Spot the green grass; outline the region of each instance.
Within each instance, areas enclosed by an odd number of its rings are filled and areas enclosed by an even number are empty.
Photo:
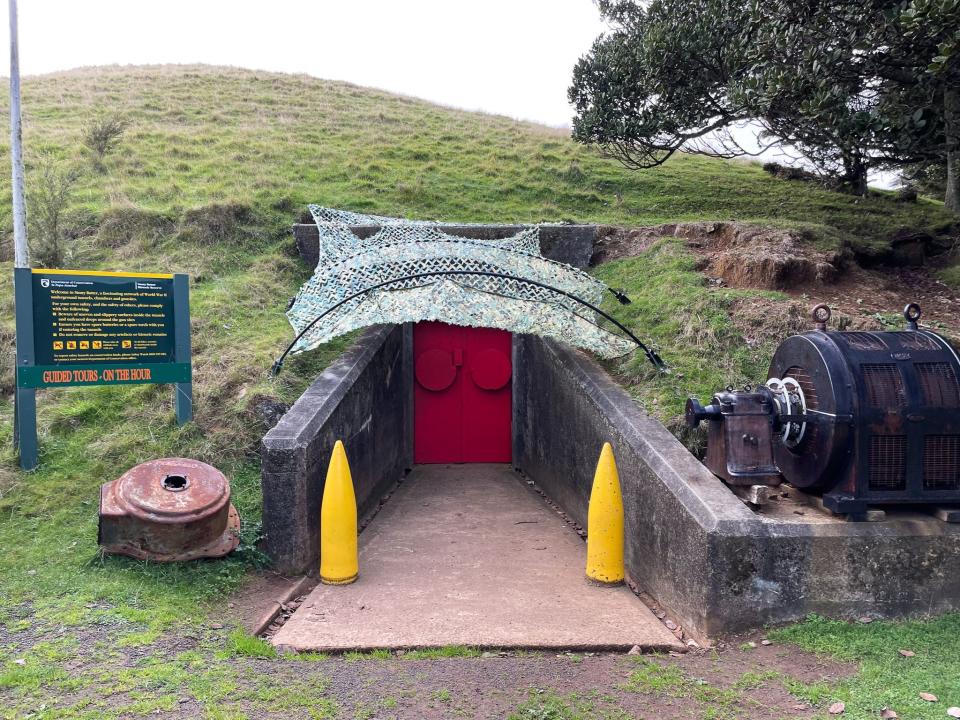
[[[412,650],[405,652],[401,657],[405,660],[430,660],[450,658],[469,658],[479,657],[483,654],[479,649],[465,646],[452,645],[439,648],[428,648]]]
[[[631,173],[588,148],[573,144],[564,132],[500,117],[460,111],[374,90],[298,76],[209,67],[170,66],[131,68],[95,68],[24,79],[23,96],[26,148],[70,158],[76,154],[83,126],[102,108],[121,112],[131,123],[118,151],[107,157],[104,174],[89,173],[84,182],[80,204],[95,217],[109,207],[145,209],[176,221],[188,209],[218,201],[243,203],[282,226],[307,202],[410,217],[486,222],[536,221],[565,219],[640,224],[699,219],[736,219],[820,229],[822,236],[870,245],[887,242],[889,233],[902,226],[938,229],[952,219],[937,203],[897,204],[885,193],[860,200],[803,183],[774,179],[754,163],[681,156],[659,169]]]
[[[338,704],[329,697],[329,680],[315,673],[308,678],[276,677],[247,662],[227,661],[211,653],[211,643],[203,643],[200,649],[166,655],[152,654],[132,660],[126,664],[116,662],[116,651],[105,643],[99,644],[81,672],[67,671],[58,662],[74,662],[72,653],[52,658],[34,648],[24,654],[24,665],[13,664],[0,648],[0,693],[5,698],[0,707],[0,717],[69,718],[107,719],[174,711],[199,707],[205,718],[244,718],[251,707],[270,707],[274,712],[327,718],[340,716]]]
[[[0,556],[0,619],[7,624],[115,622],[141,642],[177,623],[196,620],[180,610],[184,603],[203,604],[238,586],[257,556],[254,550],[260,506],[258,468],[252,453],[262,429],[254,419],[253,399],[266,394],[289,402],[349,341],[292,360],[277,381],[267,380],[267,369],[291,336],[282,309],[309,273],[295,258],[286,229],[308,202],[411,217],[493,222],[567,219],[638,224],[682,219],[737,218],[780,224],[821,223],[824,238],[843,235],[872,243],[900,225],[935,227],[948,218],[937,205],[899,205],[880,195],[861,201],[806,185],[773,179],[755,165],[683,156],[658,171],[630,172],[550,129],[503,118],[451,110],[412,99],[305,77],[203,67],[94,68],[26,79],[24,86],[25,142],[31,153],[46,151],[88,167],[68,219],[79,236],[77,264],[100,268],[185,271],[192,275],[196,421],[181,430],[173,422],[168,389],[156,386],[41,391],[39,395],[41,467],[29,476],[19,473],[8,445],[0,454],[0,546],[11,549]],[[224,561],[164,566],[99,556],[95,542],[97,487],[139,461],[182,454],[214,463],[229,475],[245,530],[242,553]],[[677,372],[669,378],[631,386],[663,418],[677,413],[686,390],[706,393],[731,380],[755,377],[762,351],[725,351],[714,366],[691,360],[687,343],[714,348],[732,335],[726,311],[738,295],[731,291],[705,292],[690,255],[669,240],[645,258],[611,263],[597,272],[604,279],[627,288],[636,302],[616,312],[658,344]],[[118,152],[107,157],[104,172],[96,172],[79,150],[82,127],[106,106],[122,112],[131,123]],[[0,330],[8,343],[13,339],[10,272],[2,272]],[[648,371],[636,357],[617,369],[624,378],[648,379]],[[6,402],[0,432],[11,432],[10,403]],[[0,385],[11,388],[10,363],[3,362]],[[662,308],[663,286],[673,291]],[[0,199],[10,196],[3,178]]]
[[[349,662],[372,660],[384,661],[393,659],[394,655],[390,650],[384,649],[376,649],[369,651],[352,651],[344,653],[342,657]]]
[[[769,636],[777,641],[795,643],[804,649],[839,660],[855,662],[859,667],[859,673],[834,685],[791,683],[791,692],[823,707],[839,700],[847,704],[844,717],[854,719],[876,718],[884,707],[892,708],[902,718],[928,719],[945,718],[947,707],[960,706],[960,614],[951,614],[926,622],[875,622],[868,624],[841,622],[813,616],[805,622],[771,632]],[[938,703],[927,702],[918,697],[921,691],[938,696]],[[914,657],[902,657],[900,649],[914,651]]]
[[[631,673],[625,689],[634,692],[648,694],[664,694],[676,697],[681,697],[686,694],[685,686],[687,681],[680,668],[675,665],[663,664],[652,659],[640,658],[636,663],[636,667]]]
[[[444,703],[448,703],[452,701],[452,696],[449,690],[444,688],[433,692],[430,698],[436,701]]]
[[[619,708],[602,708],[597,698],[585,697],[580,693],[559,694],[534,688],[529,691],[529,697],[523,702],[508,716],[508,720],[628,720],[631,716]]]
[[[636,662],[637,666],[623,688],[631,692],[664,697],[689,699],[704,707],[704,718],[735,718],[740,716],[738,709],[743,706],[749,707],[753,704],[748,695],[741,691],[759,686],[768,678],[752,673],[741,677],[732,687],[720,688],[701,678],[690,677],[684,674],[678,666],[659,662],[655,660],[641,657]]]
[[[955,264],[943,269],[938,273],[941,280],[956,291],[960,293],[960,264]]]
[[[682,433],[681,417],[688,394],[708,399],[716,390],[729,384],[740,385],[764,376],[775,344],[794,327],[790,322],[797,319],[784,312],[782,322],[766,317],[763,324],[765,335],[753,346],[744,341],[744,327],[733,320],[739,306],[755,298],[764,301],[781,301],[786,298],[780,293],[732,289],[708,285],[704,276],[696,270],[697,259],[681,240],[665,237],[640,256],[606,263],[596,268],[594,273],[610,286],[624,288],[632,303],[622,305],[609,298],[604,308],[656,349],[670,367],[670,375],[657,372],[642,353],[634,353],[623,360],[608,362],[607,366],[651,413],[667,422],[674,432]]]
[[[288,229],[309,202],[389,215],[473,222],[581,221],[637,225],[683,220],[739,220],[806,229],[820,244],[883,247],[900,226],[939,232],[953,220],[938,203],[898,204],[881,192],[861,200],[766,174],[755,164],[679,156],[658,170],[631,172],[570,140],[563,132],[501,117],[458,111],[387,93],[298,76],[208,67],[110,67],[25,78],[23,96],[28,182],[40,151],[86,168],[64,222],[72,235],[71,265],[105,269],[190,273],[197,419],[182,429],[174,424],[169,388],[153,386],[45,390],[39,393],[40,469],[22,474],[8,443],[0,451],[0,625],[10,637],[40,639],[59,633],[66,644],[31,648],[25,665],[9,664],[0,647],[0,684],[26,704],[86,687],[140,693],[136,711],[169,710],[175,698],[163,689],[190,672],[188,685],[212,717],[236,714],[222,703],[241,683],[239,663],[271,652],[253,637],[222,633],[200,662],[196,656],[152,657],[149,652],[170,629],[207,636],[208,617],[262,559],[256,550],[261,502],[256,444],[263,431],[254,408],[263,395],[289,402],[351,341],[347,338],[290,361],[278,380],[267,379],[268,368],[292,336],[283,308],[310,272],[297,260]],[[705,287],[688,250],[668,238],[642,257],[599,267],[600,278],[627,289],[635,304],[612,310],[660,348],[675,374],[654,378],[640,357],[610,367],[659,418],[676,416],[688,391],[705,395],[730,382],[757,378],[769,354],[767,346],[744,347],[729,311],[745,298],[777,296]],[[227,473],[244,526],[241,550],[225,560],[162,565],[100,555],[96,544],[98,487],[140,461],[174,455],[197,457]],[[70,662],[33,653],[74,653],[69,642],[96,630],[110,639],[104,654],[144,649],[149,653],[120,677],[98,672],[80,677],[64,669]],[[102,109],[118,110],[131,122],[119,148],[98,172],[80,150],[82,127]],[[8,261],[0,271],[0,384],[5,394],[0,433],[9,439],[12,428],[12,291]],[[336,710],[318,691],[280,691],[257,678],[265,703],[312,701],[318,718]],[[0,225],[9,228],[10,182],[0,174]],[[566,699],[537,699],[544,712],[580,712]],[[73,716],[114,712],[77,699]],[[443,649],[437,657],[475,656],[475,649]]]
[[[238,629],[230,633],[227,640],[227,649],[224,655],[228,657],[240,656],[262,658],[276,658],[278,654],[276,648],[268,642],[257,637],[251,635],[242,630]]]

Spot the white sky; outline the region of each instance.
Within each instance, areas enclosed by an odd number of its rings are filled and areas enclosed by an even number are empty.
[[[385,89],[471,110],[478,109],[559,126],[570,124],[572,112],[565,99],[574,64],[604,28],[593,0],[285,0],[19,0],[20,71],[24,76],[96,64],[206,63],[304,74]],[[0,16],[0,72],[8,76],[8,27],[5,1]]]
[[[573,113],[565,98],[575,62],[605,29],[593,0],[263,0],[18,0],[21,74],[30,75],[93,65],[116,64],[202,63],[306,74],[384,89],[470,110],[482,110],[556,126],[569,126]],[[0,13],[0,74],[9,75],[8,25],[5,12]],[[891,177],[879,173],[873,180],[882,187],[891,185]],[[784,158],[774,149],[763,156],[784,162]]]

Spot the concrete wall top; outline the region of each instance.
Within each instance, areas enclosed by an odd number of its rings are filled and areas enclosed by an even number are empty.
[[[273,450],[290,449],[303,447],[314,438],[321,427],[329,421],[331,415],[354,385],[357,379],[369,364],[395,326],[382,325],[370,328],[314,381],[281,419],[264,437],[262,441],[265,446]]]
[[[540,238],[541,252],[546,258],[581,268],[588,268],[598,232],[597,225],[577,225],[543,224],[540,228]],[[489,240],[502,239],[514,235],[529,226],[517,225],[447,225],[441,229],[446,233],[459,237]],[[301,223],[293,226],[293,231],[301,258],[311,267],[315,267],[319,256],[318,249],[319,233],[315,224]],[[379,230],[380,225],[351,226],[351,231],[361,239],[369,238]]]
[[[642,456],[650,468],[705,531],[721,533],[725,535],[803,537],[815,536],[874,537],[878,538],[908,535],[925,536],[960,536],[960,525],[910,513],[901,518],[894,514],[882,522],[848,522],[844,521],[811,523],[800,518],[791,522],[753,512],[683,446],[665,426],[647,413],[595,362],[580,351],[548,339],[542,339],[545,348],[592,400],[629,446]]]
[[[408,428],[412,421],[408,329],[395,326],[374,326],[363,333],[354,345],[337,359],[311,385],[275,427],[263,437],[261,449],[261,482],[263,493],[263,547],[278,571],[289,573],[316,572],[318,567],[320,507],[328,463],[337,439],[344,442],[361,515],[376,506],[385,490],[400,479],[412,462],[412,444]]]

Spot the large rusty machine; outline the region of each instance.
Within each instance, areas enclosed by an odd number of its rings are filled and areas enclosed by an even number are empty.
[[[912,303],[905,308],[906,329],[894,332],[848,332],[827,330],[831,310],[824,304],[813,309],[816,330],[787,338],[774,353],[765,384],[740,390],[729,388],[715,394],[707,406],[691,398],[686,407],[687,424],[692,428],[708,421],[707,468],[732,486],[775,485],[784,480],[802,491],[822,495],[824,505],[832,511],[858,516],[872,506],[920,504],[938,506],[960,503],[960,359],[951,344],[939,334],[919,328],[920,306]]]

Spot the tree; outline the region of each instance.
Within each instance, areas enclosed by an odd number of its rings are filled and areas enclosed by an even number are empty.
[[[864,194],[870,166],[896,167],[938,161],[954,167],[947,189],[946,205],[960,211],[960,114],[955,93],[960,82],[960,0],[751,0],[654,0],[646,4],[632,0],[600,0],[600,11],[613,26],[576,65],[569,95],[575,107],[574,138],[599,145],[631,167],[650,167],[660,164],[679,150],[728,157],[754,153],[736,141],[730,129],[748,120],[760,128],[761,149],[773,144],[789,145],[802,154],[822,175]]]

